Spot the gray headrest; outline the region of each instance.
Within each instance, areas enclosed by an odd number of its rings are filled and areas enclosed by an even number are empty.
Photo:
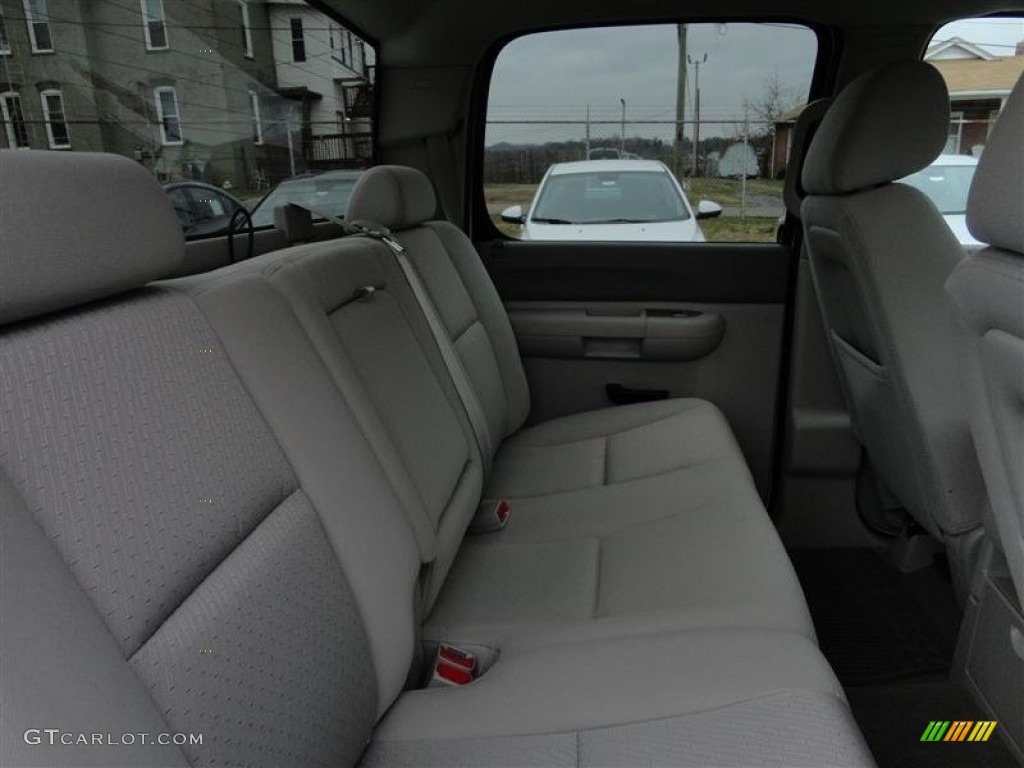
[[[185,258],[182,228],[169,199],[155,179],[136,162],[118,155],[45,151],[1,151],[0,162],[0,323],[7,323],[120,293],[173,273]]]
[[[901,178],[928,166],[941,152],[947,139],[950,113],[948,92],[942,77],[933,66],[919,61],[905,61],[886,65],[857,77],[840,92],[823,120],[809,148],[802,171],[802,185],[809,195],[843,194],[869,188]]]
[[[437,202],[433,187],[429,179],[420,171],[405,166],[385,165],[371,168],[363,173],[354,188],[345,215],[346,220],[372,222],[393,231],[398,231],[418,225],[435,217]]]
[[[966,217],[969,230],[976,239],[995,247],[1024,254],[1024,75],[1015,86],[995,124],[980,158],[969,194]]]

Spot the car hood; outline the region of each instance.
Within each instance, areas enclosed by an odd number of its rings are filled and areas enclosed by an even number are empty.
[[[643,223],[591,224],[567,224],[563,225],[543,224],[530,221],[523,227],[522,239],[564,241],[601,241],[694,242],[703,242],[705,238],[695,219],[680,221]]]
[[[966,220],[966,216],[962,214],[945,214],[943,217],[949,227],[959,242],[965,246],[977,246],[983,244],[972,236],[967,227]]]

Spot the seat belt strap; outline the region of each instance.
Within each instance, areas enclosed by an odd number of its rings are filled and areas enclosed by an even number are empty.
[[[287,205],[301,209],[338,225],[347,233],[366,236],[384,243],[391,250],[425,317],[471,426],[485,470],[489,469],[493,452],[493,442],[479,398],[430,296],[411,261],[405,248],[393,238],[387,228],[366,221],[348,222],[330,213],[302,203],[291,202]]]
[[[464,224],[457,194],[458,190],[454,168],[455,160],[452,150],[451,141],[447,133],[429,135],[425,140],[429,164],[437,187],[438,197],[442,211],[446,219],[458,225]]]
[[[427,290],[411,261],[405,248],[393,238],[387,229],[367,222],[350,222],[345,225],[347,231],[369,237],[384,243],[392,252],[424,315],[472,428],[485,468],[489,468],[493,452],[493,442],[483,409],[474,386]]]

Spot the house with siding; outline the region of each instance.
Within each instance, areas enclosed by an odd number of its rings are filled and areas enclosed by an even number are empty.
[[[239,190],[255,190],[316,165],[314,135],[358,135],[368,137],[360,144],[337,145],[335,154],[370,154],[370,57],[363,42],[322,13],[310,9],[304,2],[266,2],[262,0],[123,0],[114,3],[85,0],[0,0],[0,149],[112,152],[135,158],[161,180],[198,179]]]
[[[945,154],[981,155],[992,126],[1014,85],[1024,72],[1024,41],[1019,42],[1012,56],[998,56],[984,48],[955,37],[948,40],[935,42],[928,50],[924,58],[940,72],[950,93],[951,114]],[[775,125],[775,144],[773,176],[781,175],[787,166],[791,150],[793,127],[806,105],[798,105],[783,113]]]

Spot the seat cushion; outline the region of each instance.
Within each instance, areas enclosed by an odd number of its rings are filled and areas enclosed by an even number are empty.
[[[725,419],[715,406],[701,399],[672,399],[609,408],[562,417],[520,431],[504,442],[496,458],[492,478],[486,492],[487,497],[517,499],[621,483],[695,466],[724,457],[741,458],[740,450]]]
[[[565,765],[569,766],[686,765],[870,766],[874,763],[856,728],[837,681],[814,645],[804,638],[774,632],[711,632],[656,635],[507,653],[481,678],[467,687],[406,692],[379,725],[362,765]]]
[[[539,643],[671,629],[726,627],[769,627],[815,637],[799,582],[741,458],[727,456],[642,479],[513,501],[509,524],[501,531],[467,537],[425,628],[426,636],[441,640],[508,644]]]

